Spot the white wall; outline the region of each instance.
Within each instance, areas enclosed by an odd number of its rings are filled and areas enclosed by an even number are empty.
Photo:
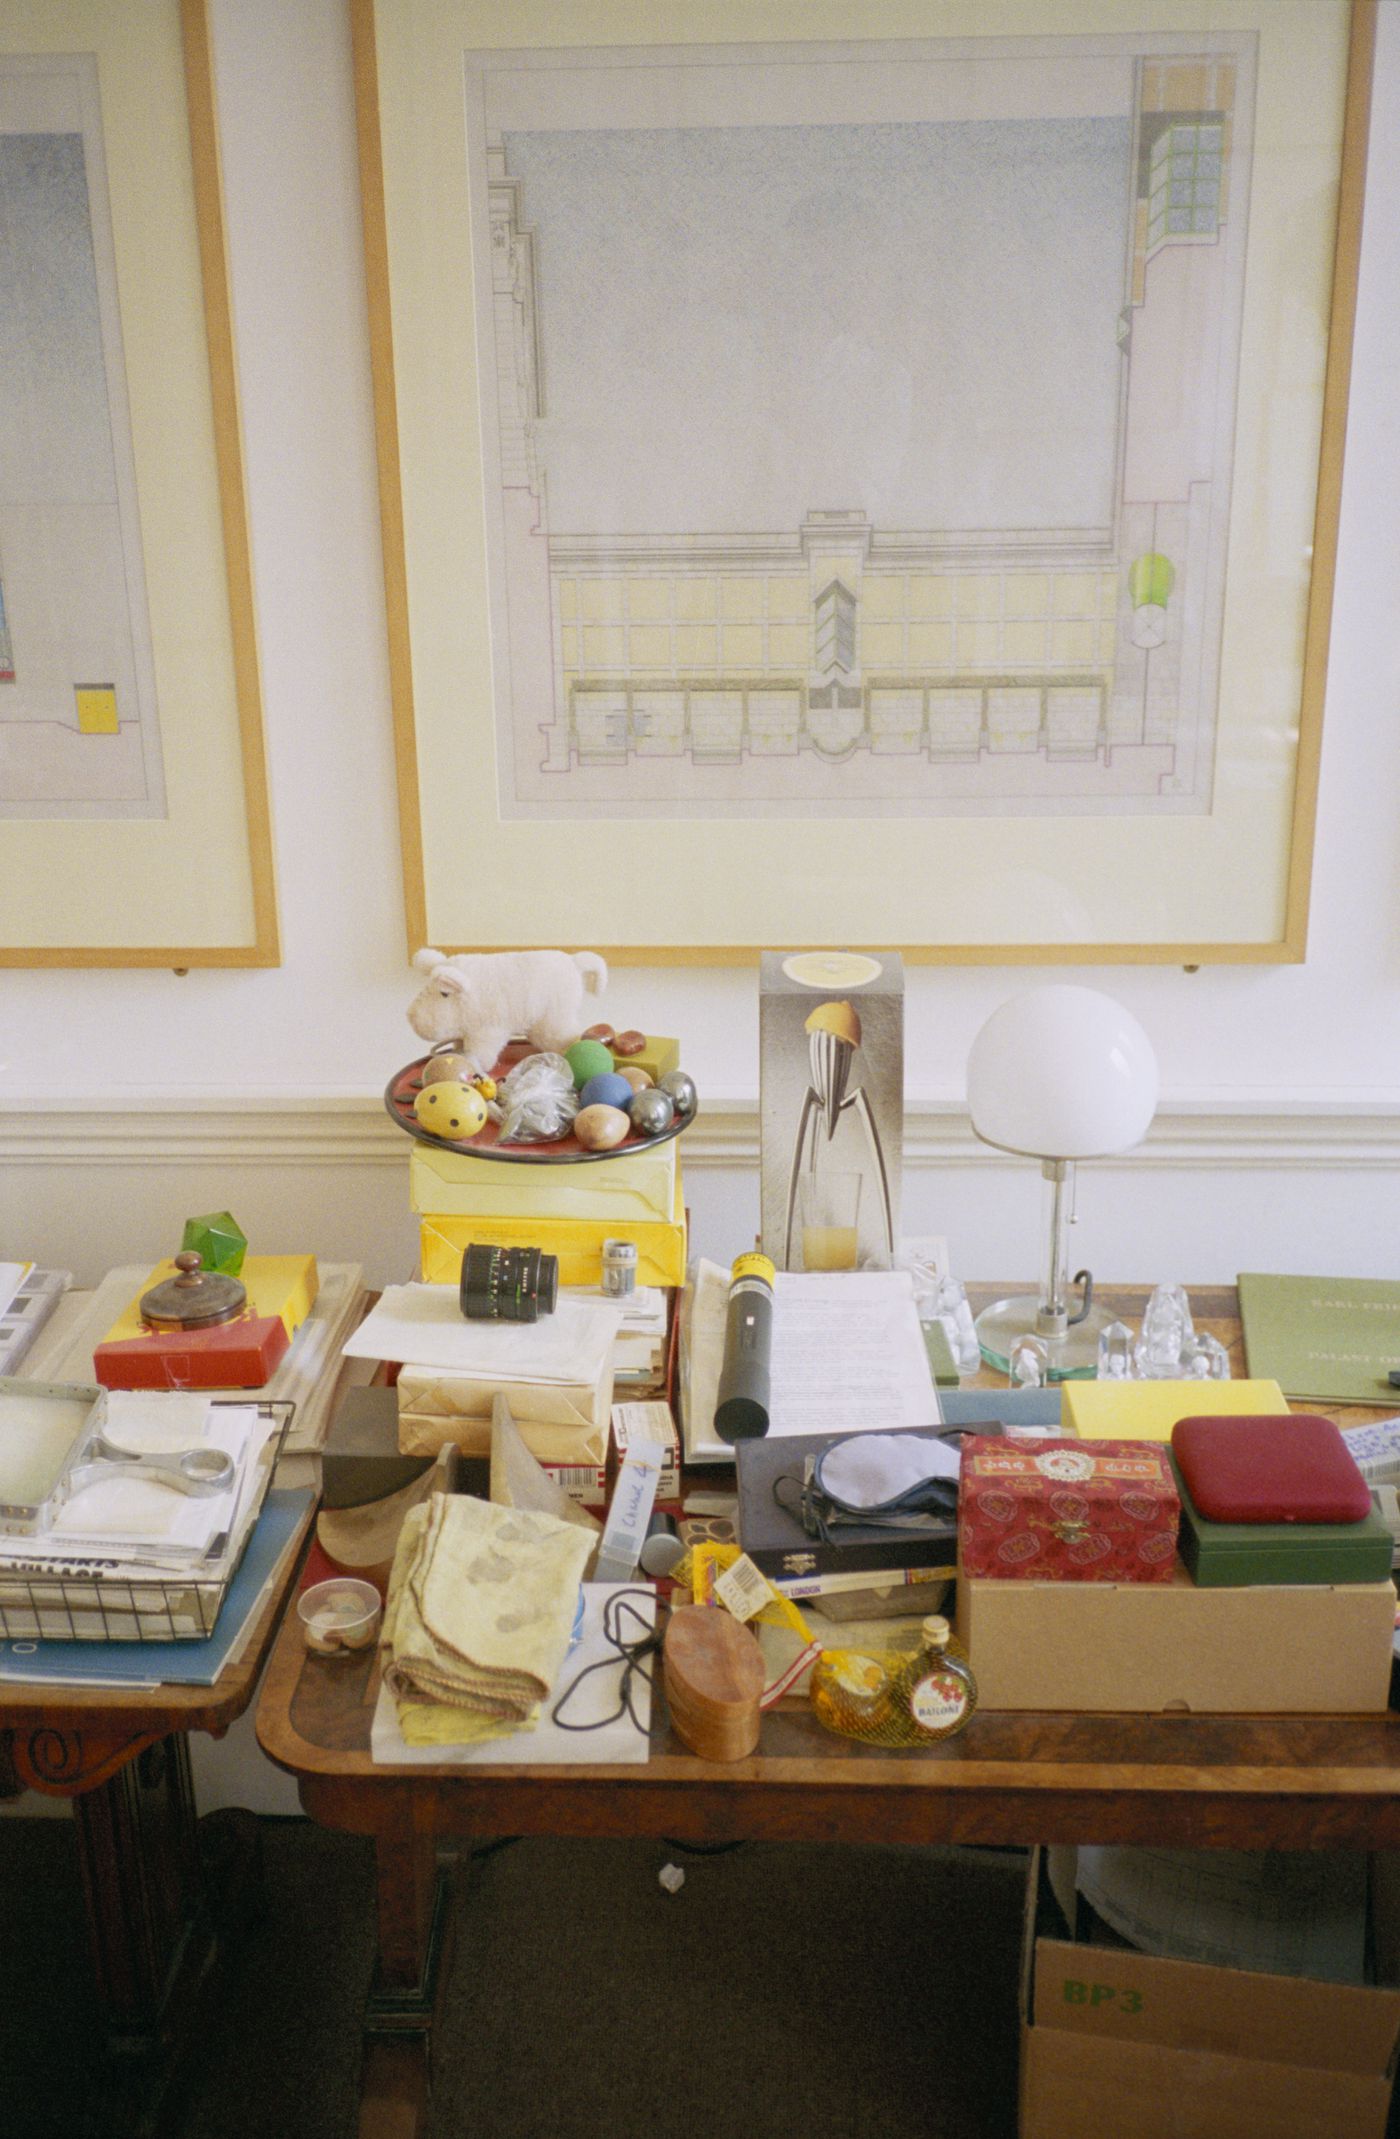
[[[375,1281],[403,1275],[412,1255],[402,1140],[377,1105],[383,1081],[409,1050],[407,968],[396,827],[348,32],[344,0],[211,0],[285,961],[271,972],[6,972],[0,976],[0,1252],[30,1254],[90,1282],[109,1264],[166,1254],[186,1213],[228,1203],[260,1245],[361,1259]],[[1163,1067],[1164,1108],[1141,1155],[1084,1172],[1078,1243],[1100,1271],[1141,1278],[1229,1279],[1240,1266],[1400,1275],[1400,369],[1400,4],[1382,6],[1308,962],[1295,968],[1078,970],[1132,1007],[1153,1037]],[[911,1107],[906,1227],[946,1232],[965,1276],[1029,1276],[1037,1260],[1040,1191],[1032,1170],[975,1148],[961,1106],[967,1047],[992,1006],[1039,975],[1025,970],[911,968],[906,1078]],[[608,1007],[616,1022],[678,1033],[709,1110],[687,1140],[687,1175],[699,1246],[723,1259],[745,1244],[756,1223],[757,1002],[753,969],[619,968]],[[217,1749],[200,1749],[203,1801],[225,1794]],[[911,914],[910,939],[937,938],[937,914]],[[271,1772],[233,1791],[260,1802]]]
[[[212,0],[284,951],[283,967],[269,972],[9,972],[0,977],[0,1240],[89,1279],[111,1261],[164,1253],[186,1210],[229,1201],[264,1239],[359,1255],[379,1278],[398,1272],[411,1246],[394,1135],[375,1113],[375,1095],[410,1043],[402,1012],[410,995],[397,847],[348,33],[343,0]],[[1301,968],[1079,971],[1133,1007],[1159,1049],[1165,1092],[1160,1128],[1137,1165],[1099,1170],[1083,1189],[1085,1252],[1123,1273],[1229,1276],[1240,1261],[1382,1271],[1397,1267],[1395,1114],[1400,1110],[1400,606],[1400,392],[1400,6],[1382,6],[1339,573],[1322,765],[1310,954]],[[1028,1269],[1035,1185],[966,1144],[958,1121],[968,1043],[992,1005],[1038,975],[1025,970],[912,968],[908,984],[907,1093],[935,1112],[917,1128],[909,1221],[949,1232],[957,1264],[970,1276]],[[700,1242],[722,1256],[743,1243],[758,1207],[750,1173],[758,1037],[753,969],[619,968],[609,1004],[618,1020],[678,1033],[705,1100],[731,1103],[718,1135],[691,1139],[690,1188]],[[913,914],[910,937],[936,938],[937,914]]]

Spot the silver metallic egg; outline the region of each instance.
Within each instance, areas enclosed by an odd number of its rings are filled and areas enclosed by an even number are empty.
[[[665,1073],[658,1081],[658,1088],[669,1095],[678,1113],[688,1115],[695,1111],[698,1097],[694,1080],[682,1068]]]
[[[635,1093],[627,1110],[634,1129],[646,1136],[657,1136],[670,1127],[675,1115],[675,1106],[670,1096],[660,1088],[649,1087]]]

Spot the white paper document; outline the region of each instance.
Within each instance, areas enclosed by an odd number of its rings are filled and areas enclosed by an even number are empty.
[[[915,1305],[909,1271],[777,1274],[770,1375],[770,1436],[883,1430],[940,1424],[942,1414]],[[684,1388],[684,1442],[687,1462],[733,1461],[733,1448],[714,1433],[713,1418],[722,1357],[730,1273],[703,1260],[697,1266],[687,1325]]]
[[[938,1424],[941,1413],[907,1271],[778,1274],[775,1285],[769,1436]]]
[[[33,1262],[0,1261],[0,1314],[5,1313],[11,1306],[21,1286],[34,1268]]]
[[[530,1324],[502,1320],[469,1321],[462,1315],[456,1286],[414,1284],[389,1287],[342,1347],[346,1355],[518,1382],[595,1384],[612,1349],[622,1317],[611,1302],[561,1293],[555,1311]]]

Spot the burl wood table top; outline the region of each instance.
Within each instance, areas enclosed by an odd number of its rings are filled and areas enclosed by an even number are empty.
[[[377,1656],[311,1656],[290,1617],[274,1645],[258,1711],[258,1734],[268,1755],[298,1777],[305,1808],[324,1823],[370,1834],[529,1833],[602,1836],[659,1835],[697,1841],[739,1838],[913,1842],[1112,1841],[1196,1846],[1301,1848],[1400,1845],[1400,1713],[1361,1717],[1148,1716],[977,1712],[961,1735],[933,1748],[888,1752],[833,1737],[812,1716],[805,1699],[787,1700],[765,1715],[757,1753],[733,1764],[700,1762],[673,1737],[658,1693],[646,1762],[621,1766],[377,1766],[370,1760],[370,1727],[380,1680]],[[1244,1373],[1232,1287],[1191,1291],[1196,1320],[1231,1346],[1233,1372]],[[1140,1313],[1147,1289],[1124,1287],[1101,1296],[1127,1318]],[[977,1303],[1013,1288],[977,1287]],[[1385,1415],[1338,1408],[1339,1418]]]

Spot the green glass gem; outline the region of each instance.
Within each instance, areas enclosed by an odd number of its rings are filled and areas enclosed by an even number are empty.
[[[191,1218],[186,1221],[181,1244],[181,1252],[194,1251],[202,1256],[204,1270],[234,1277],[240,1275],[248,1245],[246,1237],[231,1214],[226,1211]]]

